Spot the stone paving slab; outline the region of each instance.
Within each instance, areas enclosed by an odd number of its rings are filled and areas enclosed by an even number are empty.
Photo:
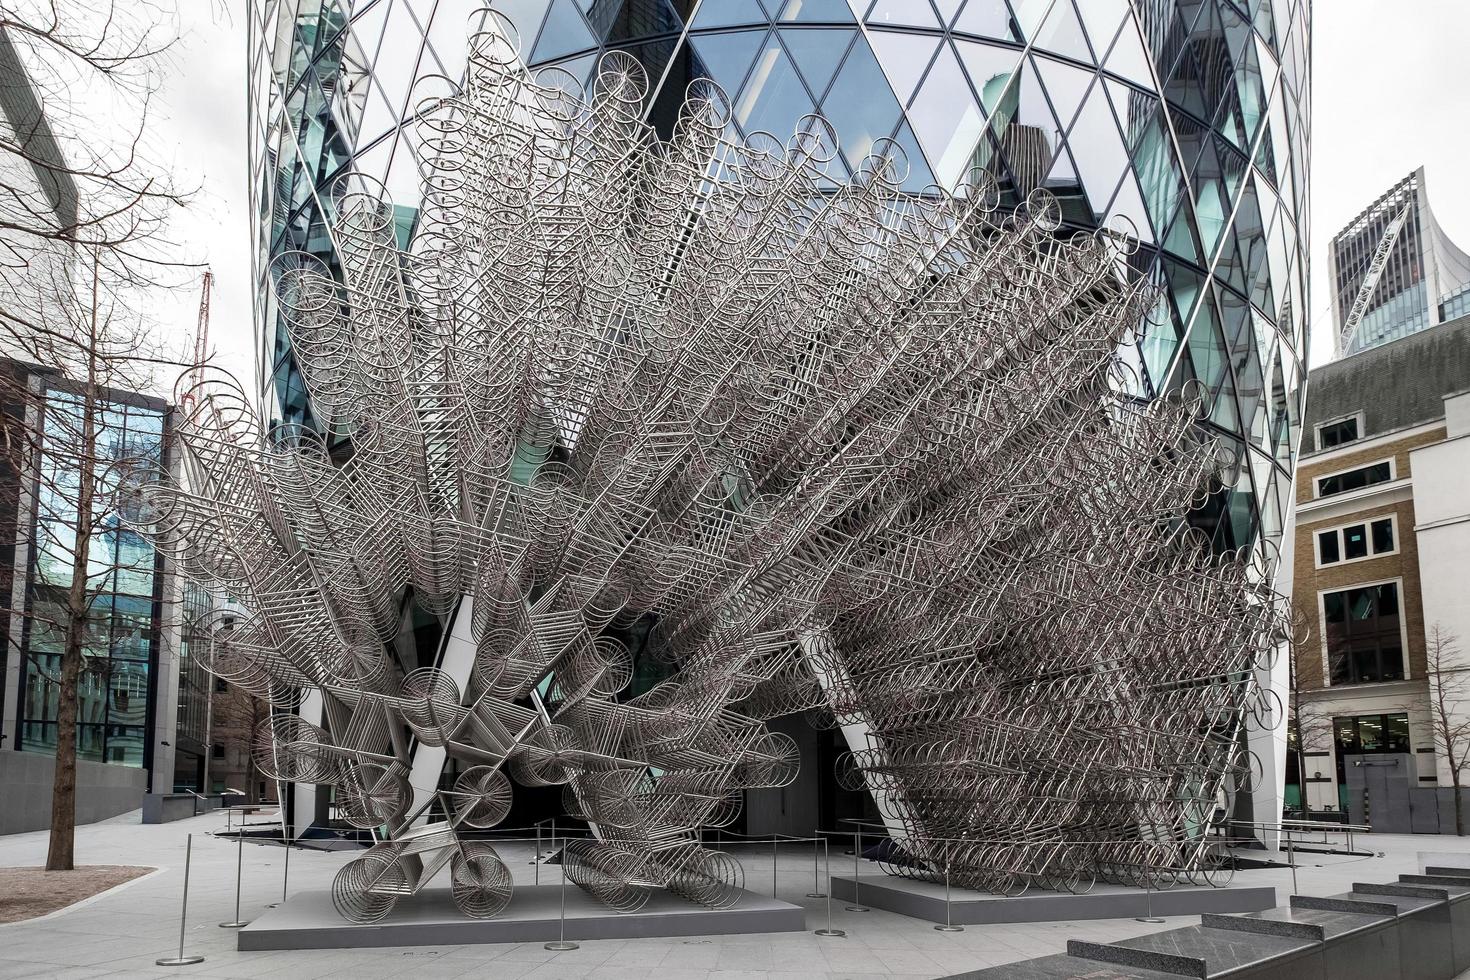
[[[933,923],[882,910],[849,914],[841,901],[832,902],[832,924],[848,934],[841,938],[819,938],[810,931],[827,925],[826,900],[805,898],[814,883],[810,845],[780,849],[777,864],[777,897],[804,910],[806,931],[749,935],[586,940],[576,952],[546,952],[541,942],[291,951],[238,951],[236,933],[216,925],[234,916],[236,844],[209,835],[225,828],[225,815],[216,813],[167,824],[142,825],[136,817],[79,827],[76,860],[89,864],[138,863],[164,869],[87,905],[37,922],[0,926],[0,978],[219,978],[223,980],[283,980],[470,977],[625,980],[864,980],[883,977],[932,978],[973,973],[1039,957],[1063,955],[1069,939],[1104,943],[1199,923],[1198,917],[1171,917],[1157,926],[1129,918],[968,926],[960,933],[936,933]],[[1373,845],[1385,858],[1345,858],[1317,854],[1297,868],[1298,891],[1321,896],[1349,892],[1354,881],[1391,881],[1399,873],[1423,873],[1418,850],[1455,851],[1470,867],[1470,839],[1373,836]],[[252,920],[268,913],[265,904],[281,900],[283,848],[245,843],[241,917]],[[337,869],[358,852],[294,852],[290,861],[289,894],[328,888]],[[155,958],[177,953],[185,834],[195,833],[185,950],[207,957],[200,965],[170,969],[154,965]],[[0,836],[0,865],[37,865],[45,859],[46,834]],[[745,864],[747,886],[769,898],[772,867],[769,844],[730,851]],[[534,884],[533,843],[501,847],[519,888]],[[1238,873],[1237,882],[1274,886],[1283,897],[1291,892],[1292,874],[1287,868]],[[541,884],[557,881],[555,866],[541,866]]]

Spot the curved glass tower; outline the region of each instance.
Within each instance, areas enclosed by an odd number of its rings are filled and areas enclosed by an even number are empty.
[[[952,186],[975,166],[993,173],[1011,202],[1042,186],[1058,197],[1068,228],[1112,227],[1137,237],[1134,270],[1160,285],[1162,298],[1133,360],[1139,397],[1151,397],[1197,379],[1213,394],[1208,424],[1237,452],[1242,464],[1199,517],[1221,548],[1280,541],[1300,417],[1305,342],[1310,7],[1300,0],[493,0],[521,32],[521,55],[532,66],[557,65],[585,80],[603,51],[625,50],[644,64],[650,79],[649,121],[666,130],[691,79],[710,76],[730,95],[737,127],[786,136],[803,113],[821,112],[839,133],[846,168],[884,136],[903,145],[912,164],[906,187]],[[273,255],[300,248],[332,261],[332,245],[324,219],[331,179],[350,168],[384,182],[398,207],[401,238],[411,235],[419,177],[409,124],[417,92],[461,75],[468,22],[481,0],[255,0],[252,15],[252,193],[260,225],[256,252],[262,377],[281,418],[310,421],[310,408],[271,308],[268,268]]]

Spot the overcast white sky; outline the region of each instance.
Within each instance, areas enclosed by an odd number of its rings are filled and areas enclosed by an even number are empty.
[[[1325,250],[1333,234],[1396,181],[1423,164],[1433,207],[1450,238],[1470,250],[1470,125],[1466,125],[1470,101],[1470,0],[1319,0],[1315,5],[1311,255],[1312,361],[1315,366],[1330,358],[1332,348]],[[197,258],[210,262],[216,276],[211,335],[220,363],[253,387],[254,338],[250,296],[250,234],[247,203],[245,133],[245,14],[243,0],[232,0],[227,13],[205,0],[182,0],[184,36],[177,60],[177,73],[162,94],[169,114],[159,141],[173,150],[183,181],[202,188],[194,207],[176,223],[176,235],[190,244]],[[197,290],[170,300],[159,312],[180,331],[193,331]]]

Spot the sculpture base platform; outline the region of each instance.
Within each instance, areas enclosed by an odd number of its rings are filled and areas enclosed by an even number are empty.
[[[403,900],[384,919],[372,924],[354,924],[339,917],[327,891],[306,891],[293,896],[281,906],[264,913],[238,932],[237,948],[242,951],[539,942],[556,940],[560,935],[561,890],[560,885],[518,886],[509,907],[496,918],[486,920],[468,919],[454,906],[448,888],[429,889]],[[734,908],[709,910],[666,894],[655,894],[640,912],[622,914],[609,910],[575,887],[566,888],[566,939],[581,940],[693,936],[804,931],[806,914],[803,908],[746,891]]]
[[[1019,897],[1006,897],[958,889],[951,890],[950,921],[957,925],[968,925],[1144,917],[1148,914],[1149,900],[1146,890],[1098,883],[1089,893],[1078,895],[1032,889]],[[1241,883],[1238,879],[1229,886],[1219,888],[1185,885],[1151,893],[1152,914],[1157,917],[1199,914],[1209,912],[1251,912],[1277,906],[1275,887]],[[938,923],[946,922],[945,890],[943,885],[882,874],[860,876],[860,904]],[[853,875],[832,878],[833,899],[852,904],[854,896]]]

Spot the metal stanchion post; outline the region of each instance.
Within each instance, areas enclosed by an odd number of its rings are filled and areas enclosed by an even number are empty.
[[[289,872],[289,859],[291,847],[283,824],[283,848],[285,852],[284,861],[282,885],[282,898],[280,902],[269,903],[266,908],[277,908],[286,903]]]
[[[220,928],[242,928],[250,923],[241,919],[240,906],[241,887],[243,863],[243,834],[237,838],[237,875],[235,905],[235,917],[233,921],[219,923]]]
[[[778,886],[777,885],[777,850],[778,840],[774,833],[773,835],[772,842],[772,867],[773,899],[777,899]]]
[[[181,909],[179,951],[177,956],[160,958],[155,961],[158,966],[178,966],[196,964],[204,961],[204,957],[200,955],[184,955],[185,927],[192,844],[192,833],[186,837],[186,858],[184,871],[183,894]]]
[[[1286,829],[1285,831],[1287,839],[1288,857],[1288,862],[1291,867],[1293,883],[1292,895],[1298,894],[1297,874],[1296,865],[1294,858],[1294,853],[1293,842],[1290,830]]]
[[[856,825],[854,849],[854,861],[853,904],[845,906],[848,911],[855,912],[866,912],[871,910],[867,907],[862,905],[860,901],[860,872],[859,865],[862,850],[861,843],[862,837],[860,824]]]
[[[561,861],[560,929],[558,941],[545,943],[543,948],[552,951],[562,951],[578,949],[579,943],[567,941],[565,935],[566,889],[566,875],[565,854],[563,849]],[[553,835],[553,849],[557,838]]]
[[[534,879],[534,884],[539,885],[539,868],[541,861],[541,836],[542,832],[541,823],[538,821],[535,826],[537,835],[535,859],[531,863],[535,866]]]
[[[813,841],[814,846],[813,861],[813,892],[807,893],[806,897],[816,899],[829,897],[827,893],[820,891],[818,843],[822,842],[822,839],[814,836]]]
[[[1147,923],[1163,923],[1164,920],[1153,915],[1151,900],[1152,891],[1151,884],[1151,876],[1146,876],[1146,915],[1143,917],[1135,917],[1135,921]]]
[[[833,928],[832,921],[832,903],[831,896],[832,888],[831,884],[830,863],[828,859],[827,867],[828,879],[829,879],[826,897],[827,923],[826,928],[813,931],[817,935],[827,937],[842,937],[846,935],[845,931]],[[827,839],[822,838],[824,854],[827,854]]]
[[[942,925],[937,925],[933,927],[936,931],[947,932],[957,932],[964,931],[963,926],[957,926],[952,923],[951,904],[950,865],[946,860],[945,871],[945,896],[946,922]]]

